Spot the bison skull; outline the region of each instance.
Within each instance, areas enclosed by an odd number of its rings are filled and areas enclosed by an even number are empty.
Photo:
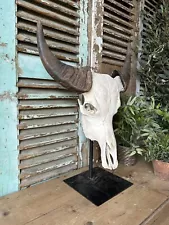
[[[56,58],[50,50],[45,40],[42,25],[39,21],[38,23],[37,30],[37,38],[39,53],[43,64],[45,68],[52,78],[58,82],[69,90],[76,91],[80,94],[82,94],[79,102],[80,110],[82,114],[82,124],[84,132],[87,138],[98,141],[101,151],[102,164],[104,168],[113,169],[117,168],[118,164],[116,146],[116,142],[112,126],[112,122],[113,116],[117,111],[120,105],[120,92],[126,90],[129,83],[130,77],[131,46],[129,43],[127,51],[126,59],[122,69],[122,72],[114,71],[112,77],[108,75],[95,73],[90,70],[92,69],[88,67],[76,68],[65,64]]]
[[[123,89],[121,81],[119,77],[112,78],[108,75],[104,74],[93,73],[93,84],[91,89],[88,93],[83,93],[81,98],[78,101],[82,115],[82,125],[85,136],[91,140],[96,140],[99,144],[101,149],[101,153],[102,165],[104,168],[111,169],[116,169],[118,165],[117,154],[116,140],[114,134],[112,124],[112,119],[114,115],[117,111],[120,106],[120,93]]]

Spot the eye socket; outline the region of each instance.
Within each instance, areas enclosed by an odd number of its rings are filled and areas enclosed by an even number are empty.
[[[87,111],[95,111],[95,107],[91,104],[90,103],[86,103],[85,102],[84,107]]]

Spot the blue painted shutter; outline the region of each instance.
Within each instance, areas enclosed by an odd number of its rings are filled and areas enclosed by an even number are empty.
[[[44,0],[24,1],[26,0],[17,0],[17,24],[18,32],[17,37],[18,43],[17,48],[18,54],[19,68],[18,89],[19,87],[18,97],[19,123],[18,127],[19,131],[19,144],[18,148],[20,152],[19,156],[20,164],[20,188],[24,188],[46,180],[50,179],[77,168],[78,156],[77,152],[78,146],[78,115],[77,94],[69,92],[52,80],[43,68],[38,55],[36,36],[36,21],[40,19],[44,27],[44,31],[47,42],[53,52],[58,58],[75,65],[79,64],[79,1],[63,0],[54,1]]]

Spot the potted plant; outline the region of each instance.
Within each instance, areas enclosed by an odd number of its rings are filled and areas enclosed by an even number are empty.
[[[126,165],[134,165],[136,162],[136,155],[143,155],[145,151],[148,138],[156,131],[157,132],[164,129],[166,124],[165,120],[169,120],[169,114],[168,114],[160,109],[160,105],[155,105],[155,101],[153,97],[148,99],[143,96],[138,96],[132,97],[127,98],[122,98],[122,105],[119,109],[116,115],[114,124],[116,137],[118,146],[118,151],[119,161]],[[163,124],[163,128],[159,124]]]
[[[169,1],[161,0],[158,8],[151,16],[151,22],[147,22],[149,21],[147,13],[143,13],[143,23],[145,28],[143,31],[143,47],[141,51],[140,70],[138,71],[140,76],[142,93],[148,98],[154,97],[156,101],[161,104],[151,109],[152,115],[152,120],[156,126],[148,126],[151,124],[148,124],[147,129],[144,129],[143,141],[145,150],[144,153],[146,160],[152,161],[155,174],[164,179],[169,180],[169,174],[168,170],[169,166],[169,152],[168,148],[169,144],[169,115],[168,110],[166,106],[169,102],[169,90],[168,86],[169,82],[169,20]]]
[[[162,179],[165,180],[169,180],[169,136],[168,131],[166,134],[166,131],[162,131],[157,133],[155,131],[146,141],[146,146],[145,157],[147,161],[152,161],[153,166],[155,175],[156,175]]]
[[[155,110],[156,115],[154,119],[159,126],[149,132],[145,133],[145,137],[146,135],[148,137],[144,140],[145,148],[144,155],[146,160],[148,161],[152,161],[154,172],[158,177],[164,180],[168,180],[169,182],[169,113],[166,108],[161,110],[158,106]]]

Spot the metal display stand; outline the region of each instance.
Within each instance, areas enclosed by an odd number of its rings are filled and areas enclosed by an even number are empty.
[[[89,156],[89,170],[64,180],[64,182],[74,189],[93,203],[98,206],[102,204],[113,197],[132,185],[132,183],[117,176],[112,173],[105,170],[99,167],[94,167],[93,164],[93,143],[94,142],[90,141]]]
[[[94,142],[90,141],[89,155],[89,178],[92,179],[93,175],[93,143]]]

